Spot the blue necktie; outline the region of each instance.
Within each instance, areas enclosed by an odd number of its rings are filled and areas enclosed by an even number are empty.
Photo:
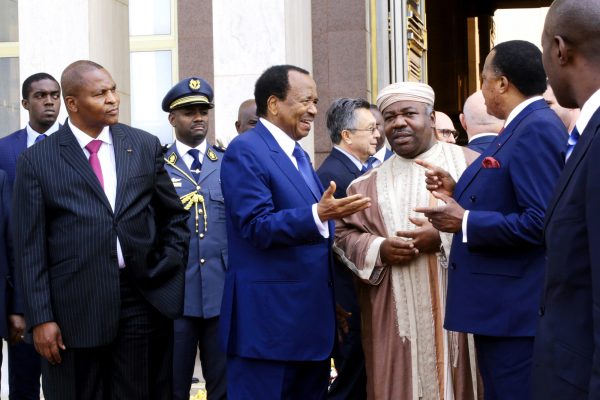
[[[577,142],[580,136],[580,134],[575,126],[571,133],[568,140],[568,143],[565,155],[565,162],[569,158],[572,153]]]
[[[296,143],[293,153],[298,165],[298,169],[307,185],[317,200],[319,200],[321,196],[321,192],[319,186],[314,178],[312,166],[311,166],[306,154],[299,144]]]
[[[192,163],[190,168],[192,175],[197,182],[199,182],[201,169],[202,165],[200,161],[199,160],[199,150],[195,149],[191,149],[187,151],[193,158],[194,159]]]
[[[40,134],[35,138],[34,143],[34,144],[39,142],[43,140],[48,137],[44,134]]]
[[[377,161],[377,158],[370,156],[365,166],[364,164],[361,170],[361,173],[364,173],[373,168],[374,163]]]

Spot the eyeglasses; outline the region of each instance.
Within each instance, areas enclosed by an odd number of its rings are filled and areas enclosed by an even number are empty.
[[[345,130],[352,131],[365,131],[371,133],[372,135],[374,131],[378,129],[376,126],[375,127],[365,128],[366,129],[350,128],[349,128]]]
[[[458,138],[458,134],[456,130],[446,129],[436,129],[436,130],[441,136],[445,138],[450,138],[448,137],[453,136],[455,140],[456,139]]]

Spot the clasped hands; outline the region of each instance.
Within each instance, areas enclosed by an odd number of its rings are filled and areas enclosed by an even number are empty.
[[[432,194],[436,198],[443,201],[445,204],[441,206],[431,207],[418,207],[414,209],[415,212],[422,213],[436,229],[443,232],[454,233],[460,231],[462,227],[462,222],[465,211],[452,197],[456,183],[450,174],[443,169],[426,161],[417,159],[416,163],[426,168],[425,174],[426,178],[426,187]]]

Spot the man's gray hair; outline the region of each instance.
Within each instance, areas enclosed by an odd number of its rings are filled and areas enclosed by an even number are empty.
[[[326,121],[328,132],[331,139],[334,144],[339,144],[341,140],[341,132],[346,129],[350,130],[358,128],[356,126],[357,122],[355,112],[358,109],[363,109],[370,110],[370,104],[367,100],[360,98],[340,98],[333,101],[327,112]]]

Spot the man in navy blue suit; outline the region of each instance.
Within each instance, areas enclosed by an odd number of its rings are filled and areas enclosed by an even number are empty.
[[[379,139],[383,134],[378,131],[375,118],[370,109],[370,103],[363,99],[340,98],[334,101],[327,112],[327,128],[334,147],[317,171],[320,180],[323,186],[327,186],[331,180],[336,183],[335,198],[346,198],[346,189],[351,182],[372,166]],[[348,321],[349,329],[347,333],[340,331],[340,343],[334,355],[337,376],[329,389],[328,399],[366,399],[366,382],[365,363],[360,334],[360,311],[355,291],[353,274],[336,256],[333,263],[334,283],[336,304],[351,314]]]
[[[447,203],[443,206],[420,209],[440,231],[455,233],[450,253],[445,324],[447,330],[474,333],[479,368],[483,379],[485,399],[531,399],[531,374],[533,344],[544,271],[543,222],[546,208],[564,161],[563,153],[566,136],[564,125],[541,97],[546,88],[546,79],[539,49],[531,43],[522,41],[508,41],[495,46],[486,59],[482,75],[482,90],[488,113],[506,121],[504,129],[474,163],[468,167],[455,185],[447,173],[431,166],[428,172],[428,184],[434,195]]]
[[[493,142],[497,135],[504,125],[504,121],[488,113],[486,107],[482,91],[478,90],[467,98],[463,107],[463,113],[459,114],[459,119],[462,126],[467,133],[468,137],[468,142],[467,147],[479,153],[481,153],[486,150],[489,144]]]
[[[336,184],[332,181],[324,193],[307,154],[297,142],[308,135],[317,112],[318,97],[315,83],[306,70],[290,65],[271,66],[260,76],[255,85],[255,98],[260,119],[256,127],[234,138],[224,155],[221,170],[222,189],[225,200],[229,258],[220,319],[220,340],[228,355],[228,399],[322,399],[326,398],[330,366],[329,360],[336,338],[332,261],[333,220],[370,206],[370,199],[359,195],[335,199]]]
[[[547,256],[546,274],[539,314],[538,330],[535,342],[533,383],[535,400],[558,399],[580,400],[600,398],[600,213],[598,208],[600,201],[600,72],[600,0],[563,1],[556,0],[548,11],[542,37],[543,63],[558,103],[565,108],[581,108],[581,112],[568,141],[566,164],[556,186],[547,210],[544,231]]]
[[[47,137],[59,129],[58,117],[61,103],[60,92],[60,87],[55,78],[46,73],[36,73],[24,80],[22,87],[22,106],[28,111],[29,121],[26,127],[0,139],[0,168],[7,173],[6,185],[12,187],[14,183],[17,159],[23,151]],[[21,333],[15,335],[15,342],[8,346],[9,382],[11,399],[39,399],[40,387],[40,357],[31,343],[27,343],[20,340],[22,333],[25,329],[25,321],[21,309],[19,314],[11,315],[11,325]],[[21,292],[17,289],[15,293],[19,297]],[[17,203],[17,207],[25,206]]]
[[[168,118],[175,131],[176,140],[165,152],[165,167],[178,194],[189,213],[188,226],[190,233],[189,253],[186,270],[184,308],[183,317],[174,321],[173,362],[173,400],[189,400],[196,357],[198,350],[206,385],[208,399],[226,399],[226,355],[218,348],[218,325],[227,259],[227,249],[224,202],[221,190],[220,169],[224,149],[207,144],[206,136],[209,128],[209,112],[213,107],[213,88],[203,78],[191,77],[182,80],[169,90],[162,102],[162,110],[169,113]]]

